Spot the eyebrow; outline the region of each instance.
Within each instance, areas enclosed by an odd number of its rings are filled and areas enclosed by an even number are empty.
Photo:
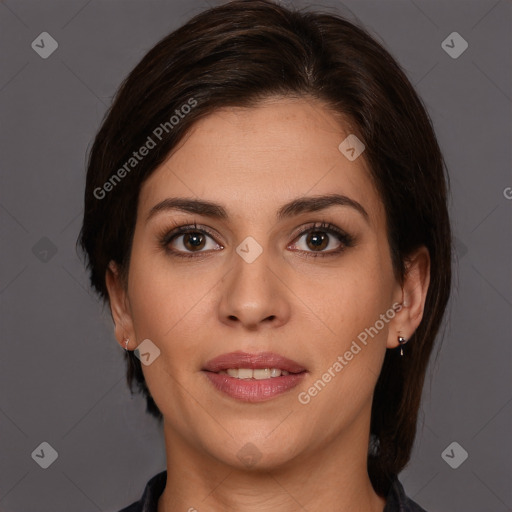
[[[325,194],[327,195],[307,196],[297,198],[283,205],[276,213],[277,220],[281,220],[295,216],[303,213],[314,212],[326,209],[333,206],[347,206],[359,212],[368,223],[369,221],[369,215],[362,205],[358,202],[344,195],[338,194]],[[177,197],[173,198],[167,198],[153,206],[149,212],[146,219],[146,224],[153,217],[162,211],[176,210],[200,215],[217,219],[228,219],[228,214],[226,210],[222,205],[209,201],[190,198],[184,198]]]

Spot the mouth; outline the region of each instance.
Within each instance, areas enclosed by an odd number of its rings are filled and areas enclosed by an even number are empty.
[[[250,378],[254,377],[244,370],[250,370],[254,372],[254,370],[278,370],[286,374],[296,374],[307,371],[305,367],[294,361],[278,354],[270,352],[265,352],[253,354],[240,351],[223,354],[207,362],[202,370],[215,373],[232,371],[233,370],[242,370],[242,376],[229,374],[230,376],[242,378]],[[274,372],[275,375],[271,375],[268,377],[278,377],[277,372]],[[255,378],[268,378],[267,376],[263,377],[256,376]],[[256,375],[264,375],[257,372]]]
[[[261,380],[270,378],[274,378],[288,375],[294,372],[289,372],[283,369],[277,368],[262,368],[258,369],[244,368],[230,368],[226,370],[222,370],[215,373],[227,375],[231,377],[241,379],[248,379]]]
[[[251,354],[243,352],[233,352],[228,354],[224,354],[208,361],[202,369],[211,384],[219,391],[237,400],[249,402],[259,402],[268,400],[288,391],[298,385],[308,372],[301,364],[277,354],[268,352],[256,354]]]

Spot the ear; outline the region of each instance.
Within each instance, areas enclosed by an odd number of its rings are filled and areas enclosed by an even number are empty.
[[[406,263],[406,268],[403,285],[401,287],[401,300],[396,301],[401,305],[395,309],[396,314],[392,321],[389,330],[387,344],[387,348],[395,348],[399,345],[398,340],[399,335],[408,341],[414,333],[422,320],[428,288],[430,281],[430,256],[428,250],[425,246],[422,246],[411,254]]]
[[[105,279],[108,292],[111,312],[112,317],[115,324],[115,335],[118,342],[124,350],[125,346],[125,339],[129,338],[128,348],[136,346],[135,335],[129,302],[126,290],[117,265],[112,259],[107,267]]]

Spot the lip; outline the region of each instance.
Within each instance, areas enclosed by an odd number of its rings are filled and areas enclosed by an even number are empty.
[[[271,352],[265,352],[253,354],[240,351],[223,354],[207,362],[202,370],[214,373],[231,368],[248,368],[252,369],[277,368],[296,374],[306,371],[306,369],[298,363],[292,360]]]
[[[234,399],[246,402],[260,402],[269,400],[295,387],[303,380],[307,373],[306,369],[298,363],[294,361],[274,353],[268,352],[252,354],[239,351],[221,355],[207,362],[203,370],[210,383],[218,390]],[[288,371],[289,375],[258,380],[254,379],[238,379],[225,374],[215,373],[230,368],[248,368],[252,369],[277,368]]]

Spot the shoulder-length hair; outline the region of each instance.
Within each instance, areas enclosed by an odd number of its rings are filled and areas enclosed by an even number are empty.
[[[371,417],[372,446],[368,456],[368,470],[373,486],[378,493],[385,494],[391,481],[408,462],[415,437],[418,412],[427,365],[449,296],[451,281],[451,238],[447,204],[447,179],[444,162],[427,112],[403,71],[390,54],[363,29],[339,16],[312,11],[294,11],[266,0],[236,0],[203,12],[163,39],[150,50],[122,83],[95,139],[89,157],[86,183],[83,225],[78,242],[86,256],[91,284],[105,302],[109,300],[104,278],[109,260],[116,261],[125,280],[127,275],[139,193],[142,183],[166,158],[196,121],[223,107],[232,106],[250,107],[271,96],[314,98],[350,122],[352,132],[366,144],[364,155],[386,211],[387,234],[396,278],[403,281],[408,256],[419,246],[426,245],[431,257],[431,275],[422,322],[406,346],[406,357],[400,358],[395,351],[388,349],[374,393]],[[139,360],[130,352],[126,354],[128,384],[133,393],[134,383],[147,399],[147,411],[161,420],[162,416],[146,385]],[[151,146],[148,136],[154,144],[143,158],[135,160],[132,153],[144,145]]]

